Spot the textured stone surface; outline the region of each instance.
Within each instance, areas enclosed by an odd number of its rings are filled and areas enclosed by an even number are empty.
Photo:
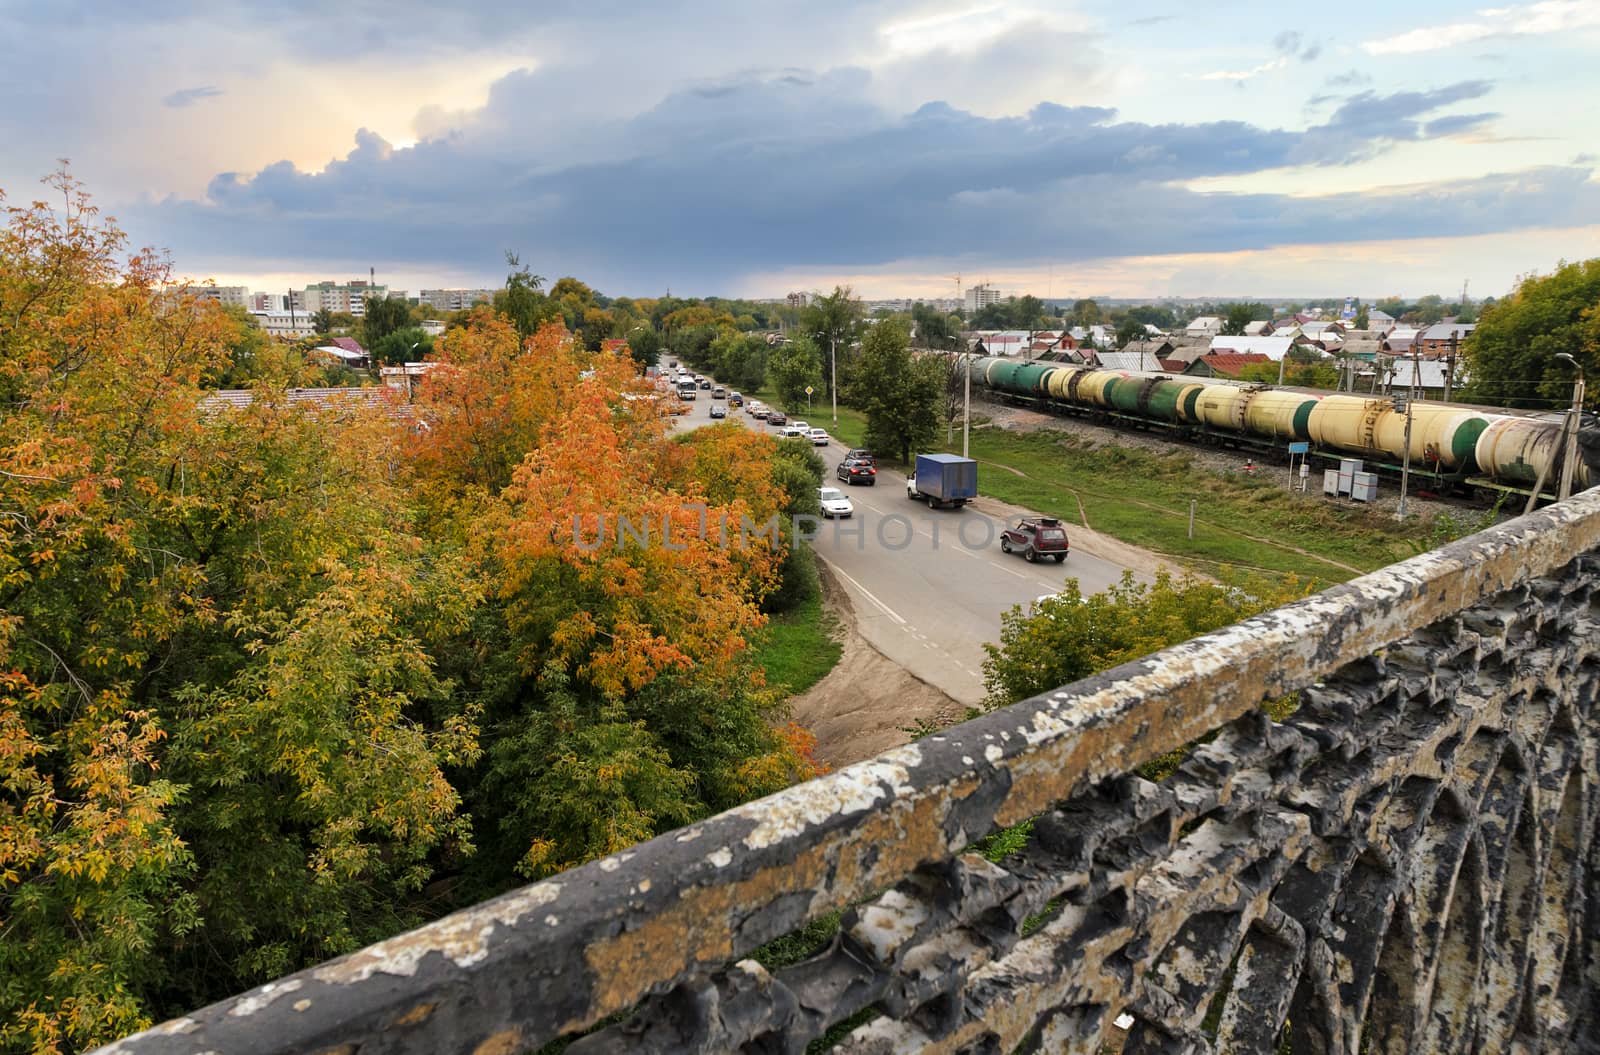
[[[835,1024],[871,1012],[836,1048],[855,1053],[1101,1051],[1126,1013],[1125,1052],[1275,1051],[1286,1030],[1295,1052],[1600,1051],[1600,853],[1595,699],[1600,680],[1600,490],[1539,513],[660,838],[102,1049],[118,1053],[513,1052],[593,1028],[569,1052],[799,1052]],[[839,937],[812,960],[770,973],[746,956],[832,909],[846,909]],[[1028,845],[997,865],[963,851],[992,830],[1037,816]],[[1133,774],[1139,763],[1207,737],[1160,786]],[[1300,708],[1279,724],[1259,705],[1298,691]]]

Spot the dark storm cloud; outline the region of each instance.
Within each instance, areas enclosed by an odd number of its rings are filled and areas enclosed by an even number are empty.
[[[531,144],[507,143],[501,123],[493,137],[460,136],[398,151],[364,130],[349,156],[312,175],[281,162],[249,177],[226,173],[212,181],[205,202],[170,200],[127,219],[165,233],[182,260],[242,254],[265,260],[368,260],[380,267],[429,264],[493,275],[503,249],[517,249],[546,273],[577,273],[617,292],[639,292],[674,284],[717,289],[745,274],[787,267],[869,267],[906,259],[976,253],[994,259],[1077,259],[1165,252],[1224,251],[1303,241],[1391,237],[1396,229],[1441,236],[1484,233],[1591,219],[1600,201],[1582,166],[1447,182],[1401,193],[1312,197],[1199,193],[1180,184],[1200,177],[1239,175],[1295,164],[1343,165],[1352,151],[1368,156],[1391,144],[1479,128],[1493,114],[1451,115],[1436,112],[1489,91],[1485,82],[1465,82],[1430,91],[1350,96],[1323,124],[1301,131],[1266,129],[1245,123],[1157,124],[1120,120],[1112,109],[1041,104],[1022,117],[984,118],[936,101],[896,118],[862,102],[863,70],[839,70],[813,75],[786,69],[770,76],[746,75],[684,89],[603,137],[630,147],[609,158],[566,161]]]
[[[167,96],[162,100],[163,105],[172,108],[180,108],[189,106],[198,101],[223,95],[223,90],[213,85],[206,85],[190,88],[182,89]]]

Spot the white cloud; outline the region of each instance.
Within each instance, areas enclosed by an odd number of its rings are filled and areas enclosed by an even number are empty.
[[[1285,55],[1279,57],[1248,70],[1238,71],[1215,71],[1199,75],[1199,79],[1211,81],[1230,81],[1241,82],[1284,67],[1288,65],[1289,59]]]
[[[1477,19],[1417,29],[1389,38],[1364,42],[1362,48],[1370,55],[1409,54],[1439,50],[1493,38],[1545,35],[1600,26],[1600,3],[1595,0],[1542,0],[1529,5],[1479,10]]]

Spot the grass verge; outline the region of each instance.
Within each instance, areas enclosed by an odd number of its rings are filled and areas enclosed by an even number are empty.
[[[1123,541],[1205,567],[1227,567],[1297,575],[1314,580],[1319,587],[1379,568],[1416,553],[1415,541],[1428,530],[1417,522],[1398,523],[1370,510],[1341,508],[1296,497],[1265,480],[1205,471],[1182,449],[1167,453],[1117,446],[1096,446],[1064,430],[1054,429],[1019,434],[986,430],[972,435],[971,454],[982,463],[980,493],[1082,524]],[[1197,502],[1194,539],[1188,537],[1189,501]]]
[[[842,643],[837,639],[835,618],[824,609],[821,591],[813,575],[812,586],[801,601],[788,611],[773,615],[752,642],[752,655],[766,672],[768,684],[785,697],[804,693],[832,670],[842,656]]]

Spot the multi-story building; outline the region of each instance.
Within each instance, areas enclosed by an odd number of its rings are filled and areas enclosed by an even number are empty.
[[[241,307],[248,307],[247,302],[250,296],[250,291],[245,286],[218,286],[213,285],[191,287],[190,291],[197,299],[218,301],[223,304]]]
[[[250,312],[267,335],[296,338],[316,335],[311,315],[302,311],[284,311],[271,310]]]
[[[366,299],[371,295],[386,299],[389,295],[388,287],[363,280],[352,280],[346,283],[336,283],[330,280],[307,286],[303,292],[304,303],[303,307],[313,313],[324,308],[335,313],[347,313],[358,318],[364,316]]]
[[[984,283],[965,289],[965,299],[966,309],[969,313],[976,312],[986,305],[999,303],[1003,298],[999,290]]]
[[[492,302],[495,291],[486,289],[423,289],[419,295],[419,303],[429,305],[440,311],[457,311],[464,310],[479,302]]]
[[[785,299],[789,307],[794,308],[804,308],[809,302],[809,295],[805,292],[795,291],[797,292],[790,292]]]
[[[289,308],[289,297],[282,293],[270,293],[256,292],[250,294],[246,302],[246,308],[252,312],[287,312]]]

